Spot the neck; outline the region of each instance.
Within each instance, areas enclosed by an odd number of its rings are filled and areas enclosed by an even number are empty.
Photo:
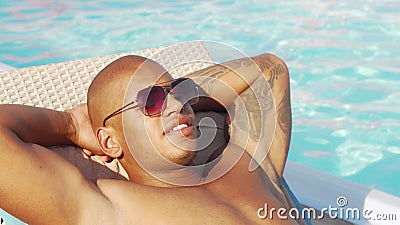
[[[150,176],[146,173],[151,179],[144,184],[155,186],[171,187],[184,186],[195,186],[201,183],[204,179],[203,174],[203,169],[200,169],[200,167],[184,167],[167,171],[163,171],[151,172],[152,176]]]
[[[201,183],[204,178],[203,175],[203,167],[190,166],[186,167],[180,167],[168,170],[147,172],[141,167],[133,160],[128,160],[125,158],[119,160],[126,171],[131,181],[135,183],[148,186],[161,187],[193,186]]]

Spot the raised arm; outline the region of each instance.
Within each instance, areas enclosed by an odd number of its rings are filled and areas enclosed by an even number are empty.
[[[283,172],[289,149],[291,136],[292,122],[290,95],[290,81],[288,68],[282,60],[275,56],[268,54],[263,54],[253,58],[255,62],[260,68],[272,91],[275,107],[275,119],[276,123],[274,136],[270,150],[268,155],[279,177],[282,177]]]
[[[276,124],[273,142],[269,152],[269,156],[273,165],[279,176],[282,175],[289,147],[291,134],[291,125],[292,121],[290,100],[289,73],[286,64],[279,58],[270,54],[263,54],[255,57],[233,60],[222,64],[209,67],[188,75],[187,77],[197,78],[201,77],[216,78],[212,80],[207,80],[199,84],[207,94],[213,98],[218,100],[225,107],[230,105],[238,95],[242,93],[259,78],[263,76],[268,83],[271,89],[274,101],[275,109],[275,117]],[[197,107],[203,110],[214,110],[209,106],[217,104],[210,104],[206,100]],[[253,155],[256,144],[250,142],[247,151]]]
[[[251,58],[242,58],[229,61],[221,64],[217,64],[203,69],[187,75],[187,77],[194,79],[204,92],[203,94],[208,96],[217,101],[224,106],[227,107],[244,91],[262,75],[261,71]],[[196,107],[203,107],[197,105]]]
[[[0,172],[0,207],[29,224],[84,224],[90,221],[89,216],[108,215],[110,205],[93,184],[88,181],[76,167],[43,146],[71,144],[76,142],[75,127],[73,120],[69,113],[34,107],[17,105],[0,105],[0,164],[2,168]]]

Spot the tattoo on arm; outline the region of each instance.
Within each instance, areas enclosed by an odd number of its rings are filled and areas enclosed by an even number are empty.
[[[276,107],[276,120],[277,126],[276,128],[281,130],[284,136],[281,138],[290,138],[291,128],[291,116],[290,95],[289,84],[285,85],[278,84],[279,78],[283,76],[287,71],[286,66],[280,60],[276,60],[276,57],[272,56],[268,54],[264,54],[255,58],[255,60],[262,71],[266,80],[267,80],[269,84],[271,89],[275,93],[282,93],[278,96],[274,96]],[[280,90],[274,90],[278,88]]]
[[[267,71],[269,71],[270,72],[266,72],[265,67],[262,67],[260,63],[260,68],[261,68],[272,90],[272,88],[274,88],[275,79],[276,81],[282,73],[283,74],[285,71],[285,67],[281,64],[276,64],[271,67],[269,67]]]
[[[208,77],[217,79],[217,80],[224,76],[227,72],[228,69],[226,67],[217,65],[218,66],[213,66],[205,69],[201,71],[202,76],[204,77]],[[210,80],[206,79],[202,82],[201,82],[198,84],[203,90],[204,91],[210,95],[212,95],[213,89],[213,82],[214,84],[215,80]]]
[[[206,79],[202,82],[198,85],[201,86],[205,92],[210,94],[211,95],[213,90],[212,89],[213,83],[216,82],[225,76],[234,71],[240,68],[242,69],[254,66],[254,64],[252,60],[248,58],[243,58],[245,59],[240,59],[234,60],[220,64],[217,64],[213,66],[208,67],[193,74],[191,75],[194,76],[197,74],[201,74],[202,77],[206,77],[215,78],[215,80],[210,80]]]
[[[289,87],[286,87],[284,91],[283,89],[284,95],[280,101],[277,105],[276,112],[278,116],[277,117],[277,124],[278,126],[282,131],[286,138],[290,138],[291,130],[291,125],[292,119],[291,115],[290,96]]]
[[[281,74],[285,73],[285,67],[282,63],[274,61],[272,56],[268,54],[264,54],[257,57],[256,61],[258,61],[258,65],[261,70],[264,74],[265,77],[269,84],[271,89],[274,87],[274,81],[278,79]]]

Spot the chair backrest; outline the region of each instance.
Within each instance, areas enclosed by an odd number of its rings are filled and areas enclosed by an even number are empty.
[[[210,57],[205,47],[201,41],[195,41],[173,45],[172,50],[164,51],[166,49],[170,49],[169,46],[142,50],[111,55],[64,62],[4,71],[0,71],[0,104],[20,104],[51,108],[58,110],[66,110],[78,104],[86,101],[86,92],[92,80],[98,72],[111,62],[122,56],[134,54],[153,59],[166,68],[175,78],[203,68],[209,65]],[[175,66],[183,61],[197,60],[197,63],[183,64]]]

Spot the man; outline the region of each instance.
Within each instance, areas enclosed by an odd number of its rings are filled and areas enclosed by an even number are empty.
[[[273,55],[265,54],[253,58],[262,73],[249,66],[249,59],[236,60],[202,70],[188,76],[194,78],[199,77],[214,78],[205,82],[207,86],[194,87],[190,80],[173,81],[172,77],[158,64],[137,56],[126,56],[115,61],[102,70],[93,81],[88,92],[88,103],[65,112],[19,105],[0,105],[0,164],[5,168],[0,173],[0,207],[30,224],[243,224],[288,224],[305,223],[300,220],[282,219],[275,215],[261,220],[257,214],[266,203],[271,208],[289,209],[294,206],[281,181],[290,141],[291,120],[288,71],[283,61]],[[224,111],[240,93],[244,91],[262,75],[269,81],[276,106],[276,127],[272,144],[267,159],[262,162],[260,167],[250,173],[248,169],[256,144],[251,139],[244,150],[234,144],[228,144],[223,153],[219,152],[217,156],[213,152],[196,161],[196,156],[201,155],[197,141],[199,135],[193,111]],[[74,166],[49,150],[47,146],[75,144],[94,154],[109,158],[118,158],[129,176],[130,181],[100,179],[95,186]],[[189,104],[195,95],[185,96],[186,91],[198,90],[201,95],[214,98],[201,97],[196,103]],[[192,166],[195,161],[199,164],[206,164],[211,166],[201,167]],[[133,98],[127,102],[123,101],[125,95]],[[232,162],[239,155],[238,161]],[[239,74],[246,74],[243,78]]]

